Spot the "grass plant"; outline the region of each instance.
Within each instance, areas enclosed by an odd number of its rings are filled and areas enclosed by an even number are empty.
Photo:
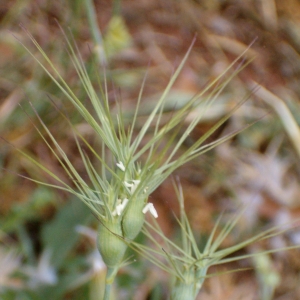
[[[56,140],[54,134],[50,131],[36,111],[36,115],[42,127],[34,125],[39,134],[71,180],[71,184],[66,182],[34,158],[21,150],[16,149],[36,166],[56,180],[58,184],[52,184],[33,178],[29,178],[36,183],[66,191],[76,196],[87,205],[99,221],[98,234],[98,249],[107,267],[106,284],[104,299],[110,299],[111,286],[120,267],[126,263],[125,253],[128,247],[141,231],[145,221],[145,213],[150,212],[156,219],[158,215],[153,204],[148,202],[149,195],[168,177],[178,168],[190,160],[194,159],[235,135],[237,131],[208,143],[204,143],[231,115],[234,110],[220,120],[191,146],[184,151],[180,152],[181,147],[207,110],[217,99],[231,79],[244,67],[239,63],[244,53],[230,64],[227,69],[205,88],[182,106],[174,110],[170,119],[162,122],[166,100],[169,93],[184,65],[192,48],[193,42],[174,73],[164,91],[139,131],[135,133],[135,124],[139,116],[139,109],[141,105],[144,81],[137,100],[136,107],[130,126],[128,128],[123,117],[121,103],[116,103],[118,112],[114,113],[109,102],[107,78],[102,84],[99,78],[96,90],[85,67],[76,44],[62,31],[65,37],[66,49],[73,64],[92,109],[88,109],[82,100],[78,98],[47,55],[31,34],[26,32],[39,52],[41,57],[36,56],[30,48],[23,44],[27,51],[53,81],[65,96],[66,100],[71,102],[83,119],[92,129],[102,145],[100,149],[95,149],[76,128],[66,116],[62,114],[72,131],[77,148],[85,169],[88,180],[78,172],[66,153]],[[186,117],[201,104],[201,109],[177,139],[178,134]],[[145,136],[152,135],[145,143]],[[189,270],[185,276],[191,278]],[[176,284],[173,289],[178,289]],[[201,271],[203,278],[205,274]]]
[[[228,247],[222,247],[223,243],[237,225],[247,207],[242,208],[236,213],[226,222],[222,222],[222,214],[218,219],[204,245],[201,245],[201,251],[196,237],[202,234],[193,231],[185,211],[183,189],[178,181],[174,186],[179,203],[180,209],[180,217],[176,218],[180,228],[180,242],[176,243],[165,235],[156,220],[152,222],[146,222],[143,232],[151,242],[151,247],[132,242],[131,246],[148,260],[172,276],[170,292],[170,300],[177,300],[181,299],[192,300],[196,299],[203,284],[206,278],[214,276],[220,275],[224,272],[207,274],[210,267],[250,258],[257,260],[266,260],[266,256],[271,253],[298,248],[299,244],[279,249],[268,250],[264,251],[262,250],[247,254],[230,256],[233,254],[246,247],[255,243],[263,241],[279,235],[291,229],[297,225],[298,220],[293,223],[271,227],[251,236],[243,241]],[[244,271],[244,268],[230,270],[225,272],[234,272]]]
[[[261,10],[250,1],[247,5],[235,3],[233,15],[231,3],[217,4],[213,1],[155,1],[151,4],[115,1],[100,3],[91,1],[53,2],[42,0],[37,4],[31,1],[13,1],[3,5],[1,17],[1,73],[0,136],[14,144],[12,149],[6,142],[1,145],[0,164],[5,170],[1,175],[0,260],[0,298],[4,300],[25,299],[61,300],[66,298],[79,299],[168,299],[262,299],[300,298],[296,278],[299,272],[298,250],[272,255],[276,251],[297,247],[299,231],[285,232],[290,226],[282,225],[282,218],[287,222],[299,216],[298,203],[299,187],[297,158],[299,153],[299,121],[297,73],[299,59],[293,15],[297,7],[287,12],[283,5],[263,6]],[[184,186],[174,185],[181,212],[174,217],[170,216],[174,204],[167,181],[157,193],[151,194],[166,178],[179,173]],[[177,71],[173,71],[171,63],[181,56],[196,30],[198,35],[192,54],[185,56]],[[204,153],[237,133],[260,115],[266,115],[263,120],[211,153]],[[141,69],[149,59],[153,61],[144,79],[135,107],[131,100],[140,85]],[[248,89],[255,91],[237,112],[233,111],[224,117]],[[243,51],[255,36],[259,37],[255,46],[234,62],[219,76],[232,59]],[[230,81],[254,54],[257,58],[250,67],[228,85]],[[98,229],[88,237],[78,234],[78,224]],[[54,18],[64,27],[72,25],[71,41],[60,31]],[[37,47],[28,46],[27,52],[18,40],[27,45],[29,31]],[[165,77],[174,72],[166,91],[160,94]],[[211,78],[218,76],[204,91],[191,96]],[[285,133],[278,118],[264,107],[261,100],[272,108],[282,122]],[[94,47],[89,48],[84,44],[90,31]],[[22,102],[22,111],[17,107],[24,96],[33,102]],[[106,269],[99,252],[107,264],[106,293],[104,297]],[[44,101],[45,91],[51,93],[50,101]],[[20,33],[19,23],[24,23],[25,31]],[[225,209],[225,213],[218,218],[214,214]],[[211,143],[222,131],[223,138]],[[269,222],[278,226],[263,229]],[[201,137],[204,129],[213,127]],[[235,215],[226,220],[233,210]]]

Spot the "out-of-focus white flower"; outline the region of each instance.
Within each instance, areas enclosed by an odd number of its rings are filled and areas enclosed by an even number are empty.
[[[92,269],[92,274],[94,274],[98,272],[101,272],[106,269],[106,267],[98,250],[97,249],[97,231],[91,228],[82,225],[78,225],[77,227],[76,225],[76,231],[87,237],[91,242],[94,248],[95,248],[93,252],[90,253],[87,259],[88,263],[91,265]]]
[[[51,253],[49,250],[45,250],[39,259],[38,263],[36,267],[30,266],[25,266],[23,270],[24,273],[29,276],[29,280],[28,284],[30,288],[35,289],[38,287],[45,285],[55,285],[57,282],[57,277],[55,268],[50,264]]]
[[[223,161],[226,161],[230,167],[231,174],[227,178],[226,182],[235,192],[237,188],[246,189],[267,195],[273,200],[281,204],[291,207],[297,205],[300,193],[299,182],[296,175],[289,171],[292,163],[288,160],[280,157],[277,153],[277,148],[271,147],[266,152],[264,155],[253,151],[249,151],[241,153],[239,152],[228,144],[222,144],[216,150]],[[240,198],[238,194],[236,198]]]
[[[22,282],[11,278],[12,273],[13,273],[20,268],[21,262],[21,257],[18,255],[13,251],[7,251],[2,247],[0,247],[0,292],[2,287],[9,287],[18,288],[22,286]]]
[[[99,272],[103,272],[103,270],[106,270],[106,267],[99,252],[97,248],[95,248],[93,252],[91,252],[87,259],[87,260],[91,266],[94,275],[95,274]]]
[[[96,246],[97,242],[97,232],[91,228],[82,225],[78,225],[77,227],[76,225],[76,231],[88,238],[91,242],[94,248],[94,250],[87,256],[86,260],[89,266],[88,270],[76,278],[69,287],[70,289],[77,288],[82,285],[89,281],[96,276],[100,274],[105,274],[106,267],[100,254]]]
[[[76,232],[77,232],[88,238],[91,242],[92,240],[93,245],[96,245],[97,236],[97,232],[93,229],[86,226],[80,225],[79,225],[75,227]]]

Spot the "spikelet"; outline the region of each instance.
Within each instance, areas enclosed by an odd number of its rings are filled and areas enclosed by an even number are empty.
[[[136,237],[141,230],[144,223],[145,218],[145,214],[142,211],[147,201],[147,197],[143,199],[135,199],[129,203],[127,208],[122,219],[122,226],[124,237],[125,237],[132,240]]]
[[[98,249],[101,255],[104,262],[108,267],[112,268],[120,265],[124,256],[125,252],[127,248],[127,245],[122,237],[122,232],[121,221],[118,217],[113,217],[111,221],[105,222],[105,226],[102,222],[98,229],[98,242],[97,240]]]

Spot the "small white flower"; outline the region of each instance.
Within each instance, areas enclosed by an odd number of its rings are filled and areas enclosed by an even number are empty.
[[[154,203],[147,203],[143,210],[142,211],[144,214],[149,211],[156,219],[158,216],[158,214],[153,204]]]
[[[115,210],[113,211],[112,215],[114,216],[118,215],[119,217],[125,208],[129,200],[126,198],[125,197],[123,201],[122,202],[119,198],[118,201],[118,203]]]
[[[118,167],[124,172],[125,171],[125,167],[123,163],[121,161],[117,163],[116,162],[117,167]]]

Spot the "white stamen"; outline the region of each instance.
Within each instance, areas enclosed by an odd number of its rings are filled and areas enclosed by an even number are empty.
[[[148,212],[149,211],[156,219],[158,216],[158,214],[153,204],[154,203],[147,203],[143,210],[142,211],[144,214]]]
[[[131,194],[133,194],[138,186],[140,182],[140,180],[132,180],[133,182],[133,187],[131,189]]]
[[[135,185],[137,186],[140,182],[140,180],[132,180]]]
[[[112,213],[113,217],[114,216],[118,215],[119,217],[125,208],[129,200],[127,198],[123,198],[125,199],[121,202],[120,198],[119,200],[118,198],[118,205],[117,205],[115,210]]]
[[[124,181],[124,185],[127,187],[133,187],[133,184],[131,183],[127,183],[129,182]]]
[[[121,161],[117,163],[116,162],[117,167],[118,167],[124,172],[125,171],[125,167],[123,163]]]
[[[124,180],[124,185],[129,188],[130,188],[130,192],[132,195],[135,191],[137,187],[140,182],[140,180],[132,180],[133,183],[129,183],[125,181]]]

